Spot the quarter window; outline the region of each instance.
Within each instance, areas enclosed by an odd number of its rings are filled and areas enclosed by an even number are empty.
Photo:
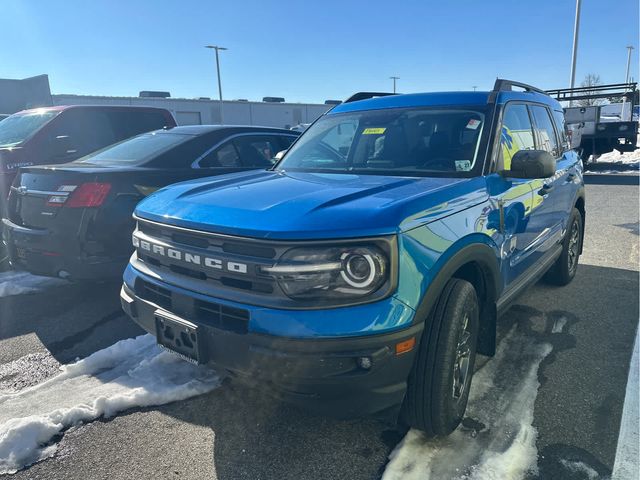
[[[545,150],[551,154],[556,158],[560,156],[558,143],[554,127],[548,110],[544,107],[532,104],[531,109],[536,125],[535,131],[539,150]]]
[[[499,165],[497,170],[509,170],[511,166],[511,161],[516,152],[523,150],[534,150],[535,148],[532,126],[526,105],[522,104],[508,104],[505,109],[501,131],[501,144]]]

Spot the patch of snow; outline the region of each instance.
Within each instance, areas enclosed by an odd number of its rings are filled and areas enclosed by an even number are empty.
[[[219,385],[220,377],[212,370],[202,366],[196,366],[158,348],[152,335],[145,335],[132,339],[123,340],[80,361],[62,367],[59,374],[39,384],[19,391],[0,394],[0,474],[13,473],[26,466],[55,454],[56,445],[51,443],[55,436],[72,426],[92,421],[102,416],[109,417],[131,408],[158,405],[184,399],[211,391]]]
[[[49,287],[64,285],[69,282],[62,279],[33,275],[27,272],[10,271],[0,273],[0,297],[5,297],[13,295],[17,295],[35,293]]]
[[[506,480],[523,478],[529,473],[537,473],[536,429],[532,426],[535,400],[539,386],[537,373],[540,363],[553,350],[550,344],[542,343],[513,327],[500,344],[495,356],[474,374],[466,415],[467,420],[447,438],[428,439],[420,431],[410,430],[402,441],[391,454],[389,463],[383,475],[383,480],[415,480],[444,479],[477,480]]]
[[[586,464],[582,462],[578,461],[572,461],[561,459],[560,463],[568,470],[573,473],[581,474],[585,475],[588,480],[599,480],[600,478],[599,473]]]
[[[636,145],[637,149],[631,152],[626,152],[622,154],[615,150],[591,159],[596,163],[617,163],[626,168],[633,167],[638,168],[640,165],[640,135],[638,138]],[[615,173],[615,171],[608,171],[608,173]],[[587,165],[587,170],[590,170]]]
[[[552,328],[552,333],[560,333],[564,330],[563,329],[567,322],[567,317],[563,316],[557,319],[556,319]]]

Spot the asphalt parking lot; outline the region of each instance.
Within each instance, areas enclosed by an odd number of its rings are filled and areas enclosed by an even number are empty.
[[[500,337],[503,341],[514,327],[532,338],[553,347],[539,363],[533,421],[537,434],[538,473],[530,478],[609,478],[614,464],[630,359],[638,324],[639,256],[639,191],[637,185],[587,185],[587,227],[584,250],[577,276],[569,286],[558,289],[539,283],[522,296],[501,321]],[[379,479],[385,469],[389,455],[403,435],[384,423],[372,419],[340,421],[314,416],[228,381],[208,394],[158,407],[134,409],[69,430],[60,437],[56,455],[11,476],[17,479],[49,479],[210,478],[226,480],[245,479]],[[0,297],[0,364],[8,364],[29,356],[36,359],[28,376],[0,376],[0,385],[11,381],[17,389],[40,382],[56,372],[57,363],[66,364],[108,346],[121,339],[143,333],[119,311],[118,285],[80,285],[55,286],[36,294]],[[502,383],[509,384],[519,370],[512,368],[497,371]],[[579,463],[589,469],[566,469],[567,462]]]

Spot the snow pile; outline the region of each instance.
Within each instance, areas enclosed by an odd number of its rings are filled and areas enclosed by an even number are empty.
[[[465,420],[461,426],[447,438],[429,440],[416,430],[410,430],[402,441],[390,455],[390,461],[383,475],[383,480],[426,480],[430,479],[499,480],[521,479],[530,472],[536,474],[537,466],[536,429],[532,426],[535,400],[539,386],[537,374],[540,363],[551,352],[551,344],[541,343],[519,331],[515,326],[499,345],[496,356],[474,374]]]
[[[26,272],[10,271],[0,273],[0,297],[31,293],[35,293],[49,287],[57,286],[66,284],[67,282],[61,279],[34,275]]]
[[[596,471],[585,463],[578,461],[572,461],[561,459],[560,462],[567,470],[574,474],[581,474],[582,477],[589,480],[599,480],[600,476],[597,471]]]
[[[596,157],[592,157],[594,162],[593,166],[600,164],[612,164],[613,169],[617,166],[626,170],[633,169],[640,169],[640,135],[636,144],[638,148],[634,151],[621,154],[616,150]],[[613,171],[601,171],[597,173],[608,173]],[[590,170],[592,165],[587,165],[586,170]]]
[[[109,417],[126,409],[163,404],[184,399],[211,391],[219,385],[219,376],[212,370],[183,361],[176,356],[160,349],[151,335],[145,335],[133,339],[123,340],[76,363],[61,367],[61,373],[40,384],[17,392],[0,394],[0,474],[14,472],[28,465],[53,455],[56,450],[55,444],[50,444],[53,438],[68,427],[93,420],[102,416]]]

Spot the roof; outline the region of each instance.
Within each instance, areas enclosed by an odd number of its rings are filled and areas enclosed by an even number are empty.
[[[459,92],[443,92],[391,95],[340,104],[331,110],[329,114],[392,108],[404,108],[428,106],[453,106],[486,105],[490,100],[492,92],[484,91],[463,91]],[[497,98],[497,103],[504,103],[510,100],[533,101],[547,104],[555,108],[561,108],[560,104],[555,100],[547,95],[535,92],[507,91],[499,91]]]
[[[167,132],[177,133],[191,135],[200,135],[210,133],[216,131],[232,130],[240,132],[265,132],[282,133],[294,135],[298,135],[299,132],[283,129],[270,127],[252,126],[224,125],[187,125],[183,126],[178,126],[166,129]]]
[[[119,105],[99,105],[101,104],[92,105],[86,104],[88,105],[61,105],[40,107],[23,110],[16,113],[25,114],[47,111],[62,111],[70,109],[83,109],[87,108],[92,109],[98,108],[99,109],[113,109],[120,110],[124,109],[129,110],[129,109],[140,110],[169,111],[164,108],[147,106]]]

